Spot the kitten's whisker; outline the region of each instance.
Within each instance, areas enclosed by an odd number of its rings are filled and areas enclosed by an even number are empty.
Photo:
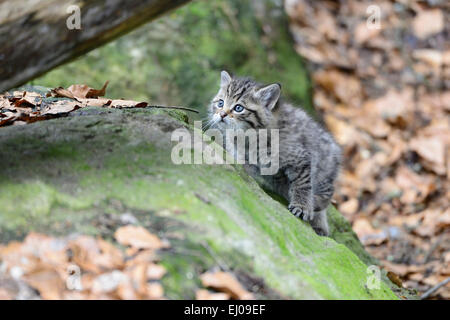
[[[209,120],[207,123],[202,126],[202,129],[205,130],[210,127],[213,122],[213,120]]]
[[[216,119],[211,119],[207,124],[203,126],[203,130],[205,131],[211,127],[212,126],[218,123],[218,120]]]

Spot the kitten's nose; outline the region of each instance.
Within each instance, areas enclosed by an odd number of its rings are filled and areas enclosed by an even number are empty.
[[[227,113],[224,111],[220,111],[220,113],[219,113],[222,119],[227,116]]]

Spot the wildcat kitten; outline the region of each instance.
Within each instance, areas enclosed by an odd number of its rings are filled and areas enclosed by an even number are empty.
[[[220,89],[210,104],[210,122],[213,128],[219,129],[225,137],[226,129],[279,129],[279,170],[275,175],[261,176],[258,169],[258,165],[245,164],[246,171],[267,188],[285,197],[289,202],[288,209],[296,216],[310,223],[318,235],[329,235],[326,211],[334,191],[334,183],[337,176],[341,160],[341,153],[340,148],[329,133],[318,124],[302,110],[280,100],[281,88],[278,84],[262,86],[248,78],[232,78],[226,71],[222,71]],[[225,142],[225,148],[230,152],[234,153]]]

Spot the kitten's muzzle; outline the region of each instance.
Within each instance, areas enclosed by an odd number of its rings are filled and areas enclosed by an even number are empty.
[[[220,111],[220,112],[219,114],[222,120],[224,118],[229,114],[224,111]]]

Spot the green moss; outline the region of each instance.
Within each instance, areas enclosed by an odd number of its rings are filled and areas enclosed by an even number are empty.
[[[350,224],[332,205],[328,210],[328,218],[330,222],[330,236],[334,239],[339,243],[343,244],[355,253],[359,258],[362,261],[369,266],[372,265],[378,265],[379,262],[365,251],[364,247],[358,239],[356,234],[352,229]]]
[[[42,221],[48,219],[52,208],[56,206],[67,207],[76,210],[88,207],[88,203],[80,199],[74,198],[67,194],[58,192],[52,187],[41,182],[37,181],[30,181],[19,184],[4,183],[0,184],[2,192],[0,195],[0,202],[2,205],[2,214],[0,217],[0,225],[9,228],[16,228],[27,224],[31,224],[35,221]]]

